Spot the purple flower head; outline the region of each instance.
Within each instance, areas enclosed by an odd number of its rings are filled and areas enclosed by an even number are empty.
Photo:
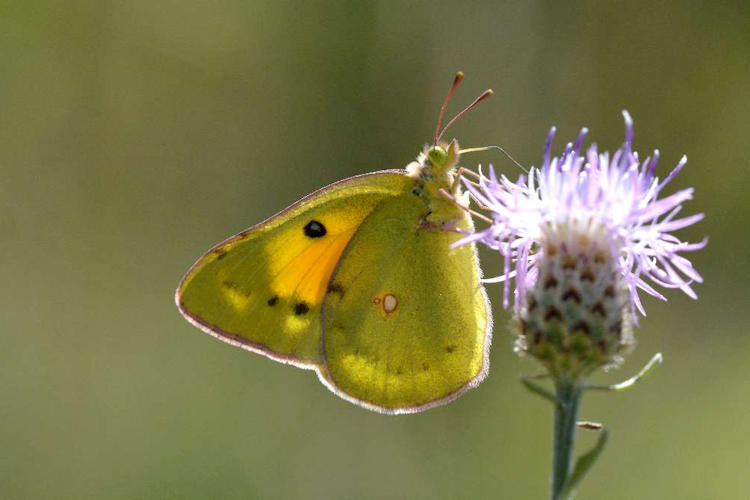
[[[683,202],[692,198],[692,187],[662,197],[662,191],[688,161],[685,155],[662,181],[655,175],[659,151],[641,161],[637,152],[632,151],[633,125],[630,115],[624,110],[626,135],[624,144],[610,156],[608,152],[599,153],[594,143],[582,155],[582,145],[587,129],[582,129],[575,142],[568,144],[558,158],[550,154],[555,130],[553,126],[546,141],[542,166],[531,170],[514,182],[503,175],[499,179],[491,165],[487,177],[480,172],[478,184],[463,180],[472,197],[491,213],[492,223],[485,229],[466,236],[455,245],[478,241],[500,252],[504,259],[504,273],[486,282],[504,282],[504,306],[508,308],[511,283],[515,279],[514,303],[517,310],[526,306],[527,292],[540,274],[540,260],[557,247],[568,248],[577,246],[593,253],[608,252],[607,259],[614,263],[629,294],[632,317],[636,320],[635,309],[645,316],[638,289],[666,301],[656,287],[679,288],[693,299],[697,297],[690,285],[703,279],[681,253],[704,248],[707,240],[696,243],[683,242],[672,233],[703,219],[703,213],[679,218]]]

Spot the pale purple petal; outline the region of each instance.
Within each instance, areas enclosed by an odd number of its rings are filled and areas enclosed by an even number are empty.
[[[600,242],[600,248],[609,248],[614,258],[618,259],[620,271],[630,293],[630,308],[646,316],[638,290],[662,300],[667,300],[652,284],[665,288],[679,288],[690,297],[696,297],[691,284],[704,280],[689,260],[680,254],[701,249],[707,244],[707,239],[697,243],[682,242],[673,232],[692,225],[703,219],[703,213],[677,218],[684,202],[693,198],[693,188],[685,188],[660,199],[659,194],[685,166],[687,159],[684,155],[662,182],[654,174],[660,158],[659,149],[642,161],[633,149],[633,122],[628,112],[622,111],[625,122],[625,140],[622,146],[611,155],[606,151],[600,153],[593,142],[582,156],[584,138],[588,131],[583,127],[573,143],[568,143],[560,156],[552,156],[552,143],[556,130],[552,126],[545,142],[541,168],[531,167],[527,177],[521,174],[515,183],[503,175],[499,179],[490,164],[488,177],[481,173],[478,187],[464,179],[464,183],[472,198],[489,211],[494,222],[488,227],[458,241],[454,246],[476,242],[480,242],[499,252],[504,260],[503,275],[482,281],[504,283],[503,302],[505,307],[509,307],[511,284],[514,280],[514,303],[517,308],[522,306],[526,288],[532,286],[539,274],[538,263],[545,236],[545,227],[572,224],[574,220],[588,220],[588,225],[607,228],[603,233],[609,240]]]

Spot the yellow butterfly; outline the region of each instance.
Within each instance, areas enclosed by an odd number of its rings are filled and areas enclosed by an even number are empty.
[[[491,315],[474,246],[450,247],[460,236],[456,229],[473,230],[472,220],[463,205],[469,203],[458,184],[455,171],[460,153],[457,142],[440,143],[444,131],[458,118],[492,92],[486,91],[438,132],[447,104],[464,75],[459,71],[441,110],[433,141],[405,170],[386,170],[348,178],[318,190],[270,218],[214,246],[189,269],[176,291],[175,300],[180,311],[193,325],[223,341],[301,368],[316,370],[320,380],[337,395],[371,410],[391,414],[421,411],[451,401],[483,380],[488,371],[491,334]]]

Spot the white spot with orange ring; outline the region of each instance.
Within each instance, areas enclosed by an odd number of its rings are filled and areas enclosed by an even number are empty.
[[[383,299],[383,310],[387,313],[391,313],[397,309],[398,303],[397,297],[391,294],[386,294]]]

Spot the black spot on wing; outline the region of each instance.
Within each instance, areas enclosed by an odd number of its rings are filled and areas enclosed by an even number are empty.
[[[345,291],[342,285],[338,283],[333,282],[328,285],[327,289],[327,293],[330,293],[328,294],[334,293],[338,294],[340,298],[343,298]]]
[[[276,295],[272,296],[267,302],[267,305],[270,306],[274,306],[278,303],[279,299],[280,298]]]
[[[309,306],[304,302],[300,302],[294,305],[294,314],[298,316],[306,314],[309,310]]]
[[[303,229],[305,236],[312,238],[317,238],[325,236],[328,233],[324,225],[318,221],[312,220],[306,224]]]
[[[235,292],[240,293],[248,297],[252,294],[251,290],[247,290],[243,291],[236,283],[230,280],[226,279],[226,280],[222,281],[222,286],[227,289]]]

